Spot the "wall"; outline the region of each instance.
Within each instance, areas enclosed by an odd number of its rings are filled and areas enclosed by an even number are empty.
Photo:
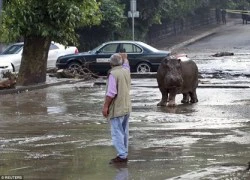
[[[163,21],[161,25],[154,25],[150,28],[148,33],[147,36],[147,40],[146,38],[147,43],[152,44],[152,45],[157,44],[157,42],[161,41],[168,38],[170,36],[178,36],[178,34],[185,33],[185,31],[187,31],[211,24],[215,24],[215,15],[214,11],[211,11],[206,14],[202,16],[200,15],[193,15],[192,17],[188,17],[182,20],[179,20],[172,23],[170,23],[167,21]]]

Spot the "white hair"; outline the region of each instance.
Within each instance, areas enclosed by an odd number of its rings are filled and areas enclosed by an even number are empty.
[[[120,54],[116,53],[117,54],[113,54],[110,58],[110,62],[111,66],[118,66],[122,65],[122,58]]]

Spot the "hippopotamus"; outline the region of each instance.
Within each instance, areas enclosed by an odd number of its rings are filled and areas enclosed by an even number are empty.
[[[248,24],[248,21],[250,21],[250,16],[247,11],[243,11],[242,14],[242,21],[243,19],[242,23],[244,24]]]
[[[196,91],[196,89],[198,86],[198,68],[195,62],[191,60],[187,60],[183,61],[173,56],[168,56],[162,60],[157,72],[157,78],[158,86],[160,90],[162,95],[162,99],[161,100],[157,105],[158,106],[166,106],[168,101],[168,106],[175,106],[175,100],[176,94],[183,94],[183,98],[181,102],[184,103],[194,103],[198,102]]]

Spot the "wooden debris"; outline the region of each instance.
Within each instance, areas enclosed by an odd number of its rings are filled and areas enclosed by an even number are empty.
[[[10,72],[7,72],[3,73],[3,79],[0,79],[0,89],[8,89],[15,88],[16,85],[17,75]]]
[[[70,78],[83,79],[87,80],[99,78],[100,77],[96,74],[90,71],[88,68],[84,67],[80,67],[76,69],[71,68],[73,69],[62,69],[56,70],[58,71],[54,74],[50,74],[51,78],[53,75],[53,77],[62,78]]]
[[[250,169],[250,162],[248,162],[248,166],[246,170],[247,171],[249,171]]]
[[[56,73],[58,69],[56,68],[48,68],[46,72],[47,73],[49,74]]]
[[[235,53],[227,52],[221,52],[217,53],[211,56],[216,57],[229,56],[233,56],[234,54]]]

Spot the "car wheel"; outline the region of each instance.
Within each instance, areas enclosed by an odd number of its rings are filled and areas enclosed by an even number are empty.
[[[81,68],[82,67],[80,63],[76,62],[72,62],[68,65],[67,69],[71,72],[73,73],[74,72],[79,72]]]
[[[77,69],[81,68],[81,64],[77,62],[72,62],[68,65],[68,69]]]
[[[139,73],[144,73],[151,72],[151,66],[147,63],[139,63],[136,68],[136,72]]]

